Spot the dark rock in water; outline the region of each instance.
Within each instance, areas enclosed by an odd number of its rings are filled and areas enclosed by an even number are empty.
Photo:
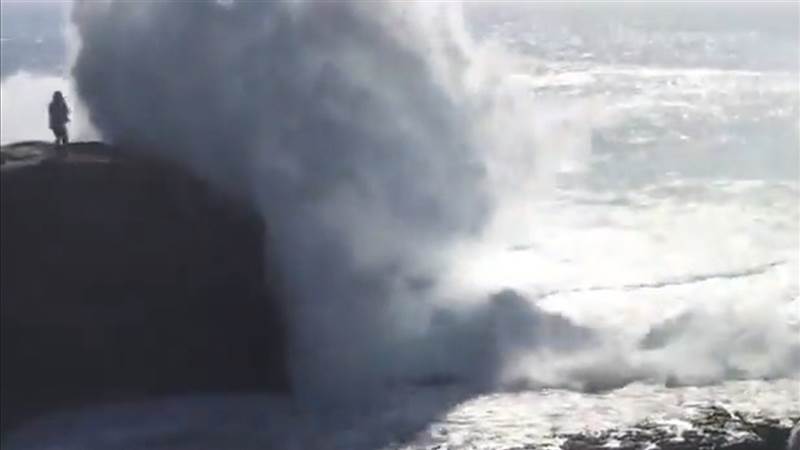
[[[576,434],[563,436],[562,450],[597,450],[611,448],[626,450],[696,450],[700,449],[729,450],[787,450],[792,419],[782,422],[771,418],[755,417],[746,417],[738,413],[729,411],[717,406],[707,406],[691,420],[689,429],[682,429],[656,422],[645,422],[625,430],[608,430],[596,433]]]
[[[60,157],[52,157],[52,145],[31,142],[25,146],[9,147],[1,178],[0,341],[0,403],[3,431],[45,411],[94,402],[132,399],[167,394],[288,389],[283,321],[277,303],[266,293],[264,256],[265,236],[262,220],[245,206],[215,191],[211,186],[174,165],[150,160],[106,156],[114,150],[102,144],[74,144]]]

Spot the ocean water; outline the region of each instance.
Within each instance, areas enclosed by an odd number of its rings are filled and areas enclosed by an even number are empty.
[[[686,420],[698,405],[717,404],[749,414],[781,418],[800,416],[800,297],[798,257],[800,225],[800,69],[796,6],[773,10],[722,8],[506,8],[468,7],[466,25],[477,41],[491,41],[513,51],[513,62],[497,60],[504,73],[497,90],[508,89],[529,119],[513,123],[533,130],[537,161],[505,159],[498,169],[509,173],[500,205],[479,236],[452,247],[436,288],[465,304],[473,319],[453,333],[446,316],[440,333],[414,349],[435,356],[425,359],[446,374],[445,381],[401,382],[381,388],[380,401],[357,402],[345,411],[323,406],[313,398],[294,399],[264,395],[186,397],[86,409],[44,417],[8,438],[9,449],[422,449],[447,448],[502,449],[528,445],[558,448],[558,434],[623,427],[650,418],[677,429],[690,426]],[[501,360],[491,387],[461,382],[460,373],[480,371],[487,358],[468,359],[453,370],[446,355],[477,347],[476,340],[493,348]],[[503,291],[515,293],[485,306],[485,295]]]

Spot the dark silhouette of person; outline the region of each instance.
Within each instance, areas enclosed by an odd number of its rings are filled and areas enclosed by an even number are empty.
[[[49,116],[49,125],[55,136],[56,140],[56,145],[66,145],[69,141],[67,129],[66,125],[69,120],[69,115],[70,111],[61,92],[59,91],[55,91],[48,108]]]

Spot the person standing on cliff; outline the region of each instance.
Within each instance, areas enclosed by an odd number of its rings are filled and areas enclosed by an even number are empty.
[[[69,140],[66,124],[69,122],[69,115],[70,111],[61,92],[59,91],[55,91],[48,108],[49,116],[49,125],[56,138],[56,145],[59,146],[68,144]]]

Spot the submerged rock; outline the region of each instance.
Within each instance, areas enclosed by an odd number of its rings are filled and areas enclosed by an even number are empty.
[[[685,427],[677,427],[673,424],[646,421],[628,429],[608,430],[592,433],[564,435],[561,450],[597,450],[611,448],[626,450],[694,450],[703,449],[726,450],[783,450],[788,449],[791,424],[800,418],[781,420],[763,417],[747,417],[737,412],[733,412],[714,405],[709,405],[695,412]]]
[[[124,152],[99,143],[73,144],[62,154],[43,142],[3,147],[0,229],[0,320],[0,414],[4,430],[46,411],[96,402],[126,400],[169,394],[288,389],[284,327],[280,310],[265,281],[265,227],[259,215],[180,168],[161,161],[124,157]]]

